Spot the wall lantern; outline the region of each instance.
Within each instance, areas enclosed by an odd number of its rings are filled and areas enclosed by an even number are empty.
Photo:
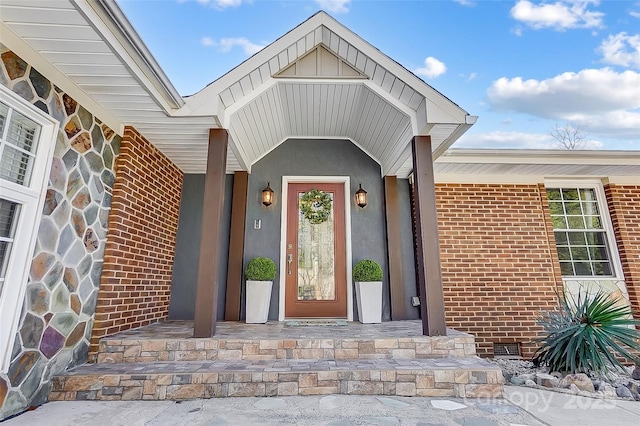
[[[273,200],[274,192],[270,186],[270,182],[269,181],[267,185],[262,191],[262,202],[265,206],[269,206],[272,204]]]
[[[367,191],[366,191],[362,188],[362,184],[359,184],[359,188],[356,192],[355,194],[355,198],[356,202],[359,207],[364,208],[367,204]]]

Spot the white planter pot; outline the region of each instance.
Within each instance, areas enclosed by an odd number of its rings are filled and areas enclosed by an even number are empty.
[[[273,281],[259,281],[247,280],[246,285],[246,323],[266,323],[268,319],[269,308]]]
[[[376,282],[355,282],[356,294],[359,317],[359,321],[362,323],[381,323],[382,305],[382,281]]]

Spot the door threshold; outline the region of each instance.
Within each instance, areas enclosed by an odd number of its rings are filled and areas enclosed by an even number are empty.
[[[288,319],[284,321],[284,327],[310,326],[347,326],[347,320],[345,319],[307,318],[302,319]]]

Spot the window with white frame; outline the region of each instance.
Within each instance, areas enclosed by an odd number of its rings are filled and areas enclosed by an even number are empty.
[[[29,268],[35,244],[37,229],[43,202],[54,143],[54,138],[58,128],[57,122],[0,84],[0,325],[0,372],[6,372],[26,288]]]
[[[557,251],[560,263],[560,267],[563,277],[614,277],[616,273],[612,236],[602,185],[589,185],[583,184],[574,186],[570,185],[546,188]]]

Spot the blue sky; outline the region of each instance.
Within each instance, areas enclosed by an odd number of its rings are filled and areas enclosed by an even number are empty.
[[[191,95],[230,70],[264,46],[274,41],[319,10],[324,10],[381,51],[415,73],[479,120],[454,146],[458,148],[557,148],[550,134],[554,127],[574,126],[583,129],[587,148],[640,150],[640,1],[559,0],[543,1],[525,0],[495,1],[449,0],[380,1],[362,0],[268,1],[260,0],[118,0],[119,4],[181,95]]]

